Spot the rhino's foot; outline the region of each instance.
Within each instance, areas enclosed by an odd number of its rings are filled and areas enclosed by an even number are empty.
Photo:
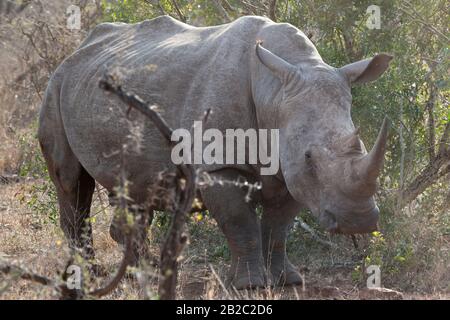
[[[236,276],[230,281],[230,285],[238,290],[254,289],[258,288],[262,288],[267,286],[267,281],[265,276],[259,275],[250,276],[246,275],[242,275],[240,276]]]
[[[249,266],[246,268],[238,268],[238,270],[230,273],[227,282],[227,286],[231,286],[239,290],[263,288],[271,285],[272,282],[271,277],[265,269],[261,266]]]
[[[285,261],[271,266],[271,271],[274,282],[274,285],[278,286],[282,286],[301,285],[303,281],[302,277],[293,264],[286,258]]]

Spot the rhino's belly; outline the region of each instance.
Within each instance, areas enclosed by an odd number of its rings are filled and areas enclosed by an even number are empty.
[[[116,187],[120,185],[120,178],[124,176],[129,187],[129,195],[136,201],[144,201],[149,188],[158,181],[158,173],[168,169],[173,169],[170,159],[170,151],[160,148],[147,145],[141,148],[138,153],[138,149],[123,147],[119,144],[106,146],[102,149],[95,143],[86,142],[83,148],[79,148],[76,142],[74,152],[82,165],[96,181],[106,188],[109,192],[113,192]]]

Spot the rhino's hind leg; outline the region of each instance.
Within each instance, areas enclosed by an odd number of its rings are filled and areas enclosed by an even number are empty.
[[[95,187],[95,181],[86,171],[81,165],[72,152],[64,136],[53,139],[53,136],[47,136],[40,134],[39,138],[42,151],[48,167],[49,174],[56,188],[60,214],[60,225],[68,241],[71,248],[79,251],[86,260],[94,260],[94,254],[92,232],[92,227],[90,221],[90,210],[93,194]]]
[[[297,212],[297,206],[291,206],[287,205],[273,206],[264,205],[261,224],[262,231],[263,253],[267,267],[271,272],[275,286],[276,285],[282,286],[287,285],[298,285],[302,283],[302,278],[301,276],[293,264],[288,260],[286,253],[286,240],[287,234]]]
[[[60,215],[60,225],[68,241],[69,246],[75,251],[79,252],[90,263],[94,258],[92,231],[90,220],[90,209],[95,185],[95,181],[82,166],[73,152],[68,142],[61,117],[60,110],[60,89],[61,73],[55,72],[48,86],[41,109],[39,121],[38,139],[45,159],[50,177],[56,188]],[[89,264],[90,270],[98,275],[102,270],[96,265]]]
[[[92,200],[92,196],[95,188],[95,182],[93,178],[89,176],[87,172],[80,166],[76,171],[78,171],[78,177],[73,177],[73,182],[69,184],[67,179],[65,186],[60,183],[57,186],[57,192],[60,211],[60,225],[71,247],[80,250],[83,257],[88,260],[94,259],[93,239],[92,234],[92,228],[90,220],[90,209]],[[60,171],[59,177],[65,176]]]
[[[216,184],[201,190],[201,194],[203,201],[225,235],[231,252],[231,267],[227,283],[239,289],[243,289],[259,287],[263,287],[267,285],[267,273],[265,270],[262,256],[261,243],[261,237],[259,223],[254,206],[244,200],[248,190],[228,184],[222,185]],[[232,181],[236,181],[239,177],[239,173],[231,169],[225,169],[211,175],[218,179]]]

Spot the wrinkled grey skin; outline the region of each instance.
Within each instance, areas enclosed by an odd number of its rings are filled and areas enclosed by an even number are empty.
[[[298,284],[302,279],[286,256],[285,245],[288,230],[300,208],[309,208],[324,228],[332,232],[349,233],[363,233],[375,230],[378,218],[378,209],[373,198],[377,176],[381,167],[386,138],[386,127],[382,128],[377,144],[369,157],[358,137],[350,115],[351,101],[350,85],[374,80],[386,70],[391,56],[381,55],[340,68],[334,68],[324,63],[314,46],[304,34],[292,25],[274,23],[268,19],[259,17],[242,17],[229,24],[204,28],[191,27],[166,16],[132,25],[104,23],[96,27],[80,47],[60,65],[49,82],[40,116],[39,139],[52,179],[57,188],[62,227],[72,246],[82,248],[86,257],[93,258],[91,227],[88,220],[95,180],[113,194],[119,180],[121,163],[120,151],[125,142],[128,146],[124,159],[124,171],[130,183],[129,194],[134,204],[142,205],[140,211],[153,212],[154,206],[145,206],[149,188],[163,169],[173,169],[168,145],[151,123],[136,112],[131,112],[131,120],[141,128],[140,150],[136,150],[130,137],[132,126],[125,118],[126,107],[116,98],[99,89],[98,81],[105,71],[118,66],[123,74],[123,87],[160,106],[163,116],[172,128],[190,128],[194,121],[201,119],[205,110],[212,108],[213,112],[203,129],[217,128],[223,131],[228,128],[280,128],[280,170],[276,176],[259,176],[259,167],[252,165],[220,165],[204,167],[215,177],[236,180],[240,175],[252,181],[262,181],[263,187],[248,204],[244,198],[247,191],[233,186],[213,186],[201,190],[201,197],[227,238],[232,257],[229,282],[238,288],[262,286],[273,280],[277,284]],[[146,254],[146,215],[136,214],[142,220],[140,237],[134,247],[136,259]],[[263,204],[263,215],[260,222],[255,214],[255,202]],[[124,241],[113,223],[110,233],[116,241]],[[259,39],[263,46],[255,44]]]

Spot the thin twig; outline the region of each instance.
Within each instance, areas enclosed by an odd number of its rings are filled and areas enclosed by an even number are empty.
[[[329,241],[324,240],[318,236],[316,232],[302,219],[299,217],[295,218],[298,220],[300,227],[309,233],[312,237],[314,239],[318,242],[325,245],[332,247],[336,247],[336,244],[333,243]]]
[[[269,18],[275,22],[276,22],[277,18],[276,16],[276,12],[277,0],[270,0],[269,6],[269,10],[268,12]]]
[[[177,200],[174,206],[174,213],[168,233],[167,237],[162,247],[161,254],[160,270],[162,277],[158,290],[161,300],[170,300],[175,299],[178,268],[178,258],[187,241],[187,236],[185,232],[186,216],[190,211],[196,192],[196,171],[192,165],[182,163],[177,166],[177,176],[178,180],[177,189]],[[115,94],[124,102],[129,106],[128,113],[132,108],[137,110],[150,119],[169,144],[173,145],[175,142],[171,141],[172,130],[164,119],[155,111],[155,107],[145,103],[140,97],[129,92],[125,92],[118,83],[117,77],[111,74],[106,74],[100,81],[99,86],[105,90]],[[205,118],[210,114],[207,111]]]

